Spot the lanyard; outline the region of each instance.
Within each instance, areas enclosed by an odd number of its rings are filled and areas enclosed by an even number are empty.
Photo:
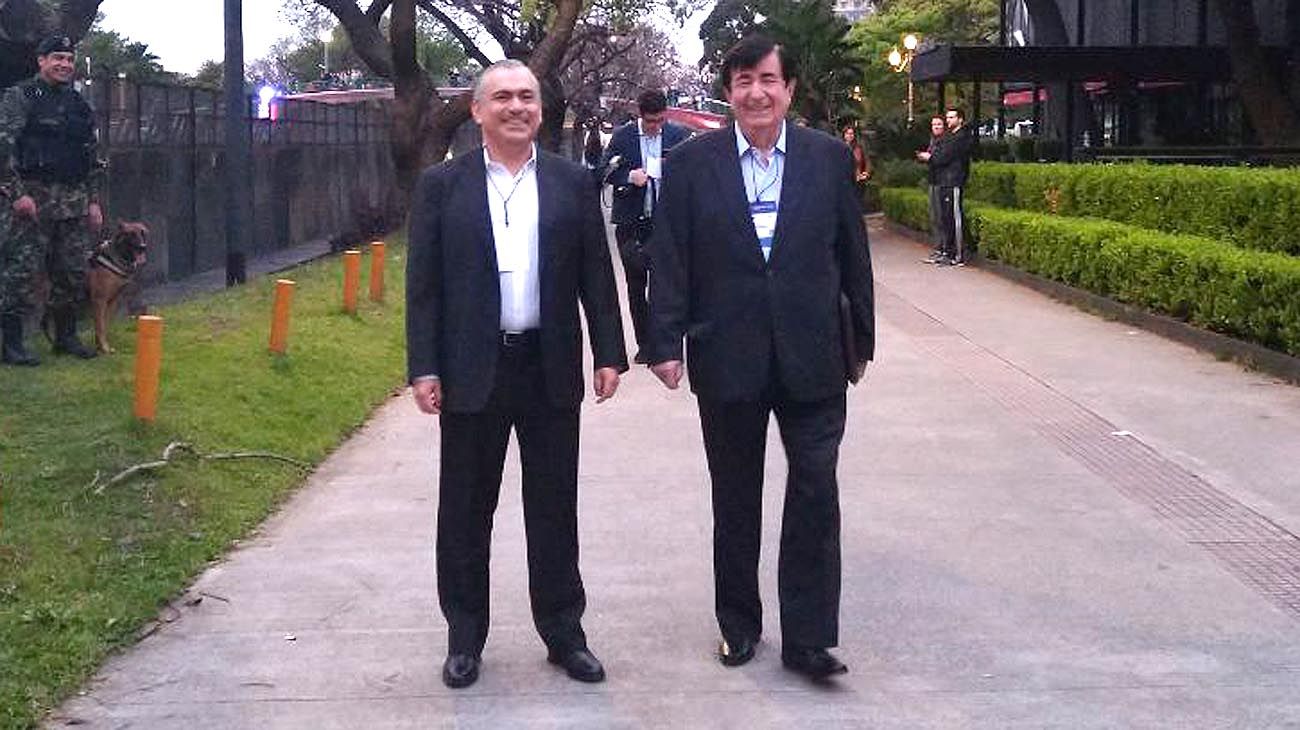
[[[758,151],[751,147],[751,186],[755,191],[755,199],[750,203],[755,203],[762,199],[763,194],[772,188],[781,177],[783,161],[783,155],[777,155],[775,148],[773,152],[773,159],[769,166],[775,168],[774,173],[767,180],[761,191],[758,187],[757,171],[759,167],[758,156]]]
[[[488,181],[493,189],[502,200],[504,215],[504,223],[507,228],[510,224],[508,204],[518,189],[525,177],[526,166],[515,179],[509,194],[503,194],[495,182],[494,175],[489,172],[487,176]]]

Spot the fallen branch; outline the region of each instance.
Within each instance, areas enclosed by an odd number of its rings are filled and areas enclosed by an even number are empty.
[[[311,465],[293,458],[269,452],[241,452],[210,454],[204,454],[186,442],[171,442],[164,448],[161,460],[137,464],[127,468],[101,484],[99,471],[88,486],[97,495],[101,494],[108,488],[123,482],[143,472],[158,470],[172,463],[177,452],[183,451],[191,454],[200,460],[209,461],[248,459],[268,459],[290,464],[304,471],[309,470]]]

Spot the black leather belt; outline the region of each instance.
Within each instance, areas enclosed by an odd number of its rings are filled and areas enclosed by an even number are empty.
[[[500,342],[503,347],[510,348],[522,347],[535,345],[540,342],[539,331],[534,329],[518,332],[500,331]]]

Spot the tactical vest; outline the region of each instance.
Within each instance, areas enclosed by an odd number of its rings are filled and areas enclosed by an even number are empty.
[[[48,183],[77,184],[85,181],[93,166],[94,134],[93,112],[78,92],[66,87],[57,89],[30,79],[21,86],[22,90],[31,105],[25,126],[16,146],[17,168],[21,178]]]

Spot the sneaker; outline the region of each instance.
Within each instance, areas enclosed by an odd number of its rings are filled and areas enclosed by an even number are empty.
[[[946,257],[940,252],[934,251],[926,258],[921,260],[922,263],[929,264],[938,264]]]
[[[946,256],[942,256],[934,262],[934,265],[943,267],[947,267],[957,265],[952,258]]]

